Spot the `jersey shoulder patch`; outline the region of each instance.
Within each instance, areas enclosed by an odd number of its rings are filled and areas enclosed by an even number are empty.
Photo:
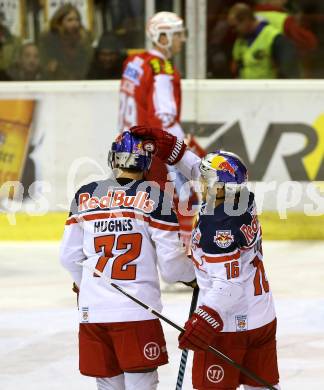
[[[205,253],[210,254],[223,254],[230,253],[237,249],[237,233],[234,226],[232,224],[231,218],[219,220],[215,216],[211,215],[201,215],[199,219],[197,228],[199,229],[200,233],[199,235],[200,237],[199,245]]]
[[[136,85],[139,85],[141,77],[142,77],[144,71],[143,69],[144,59],[139,55],[135,55],[130,58],[126,60],[122,76],[123,79],[126,79],[132,82]]]

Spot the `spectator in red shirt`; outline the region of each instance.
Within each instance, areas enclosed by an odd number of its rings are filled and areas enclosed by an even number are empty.
[[[268,21],[268,23],[275,27],[282,33],[293,41],[298,49],[303,51],[312,50],[316,48],[318,44],[316,36],[309,30],[305,27],[301,25],[295,16],[289,14],[285,7],[287,0],[258,0],[257,4],[255,7],[256,16],[263,18]]]

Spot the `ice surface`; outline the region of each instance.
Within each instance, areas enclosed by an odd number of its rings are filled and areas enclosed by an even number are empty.
[[[77,344],[77,315],[75,307],[75,297],[71,290],[71,281],[69,276],[58,264],[58,243],[8,243],[0,243],[0,390],[87,390],[96,389],[94,380],[80,375],[78,371]],[[304,389],[315,390],[324,390],[324,242],[294,242],[264,242],[264,248],[266,269],[274,293],[278,317],[278,341],[282,390]],[[181,352],[177,348],[177,332],[166,324],[165,329],[170,359],[170,364],[160,368],[160,390],[174,390]],[[190,292],[182,292],[175,293],[165,293],[163,297],[165,314],[181,325],[186,319],[190,303]],[[191,390],[191,356],[190,354],[183,390]]]

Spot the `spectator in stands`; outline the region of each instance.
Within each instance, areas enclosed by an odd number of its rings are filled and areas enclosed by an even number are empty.
[[[14,64],[17,59],[21,43],[20,38],[19,38],[12,34],[9,30],[5,25],[5,16],[3,12],[0,12],[0,80],[4,81],[7,80],[11,80],[7,73],[9,68]]]
[[[229,26],[227,20],[228,11],[238,0],[214,0],[208,2],[207,11],[207,78],[219,78],[221,79],[232,78],[231,68],[232,50],[236,35]],[[244,3],[249,3],[254,0],[245,0]]]
[[[237,3],[229,10],[228,19],[229,24],[235,29],[238,36],[234,44],[232,53],[234,62],[233,65],[233,70],[236,76],[243,79],[263,79],[286,78],[299,78],[299,69],[297,52],[293,43],[276,29],[265,21],[261,21],[257,19],[251,7],[243,3]]]
[[[91,80],[114,79],[120,79],[122,74],[123,62],[126,57],[122,50],[122,44],[118,38],[112,34],[105,33],[100,39],[97,47],[94,54],[93,60],[91,64],[87,79]]]
[[[92,55],[91,38],[90,33],[83,28],[81,21],[81,16],[77,8],[68,3],[59,8],[52,17],[49,31],[43,34],[39,44],[41,57],[41,61],[45,74],[46,79],[53,80],[72,80],[85,79],[88,71]]]
[[[283,34],[292,40],[296,44],[297,48],[303,51],[311,50],[316,48],[318,43],[315,35],[309,30],[300,24],[296,18],[288,13],[286,9],[284,8],[288,0],[258,0],[255,9],[257,16],[263,19],[276,28]]]
[[[19,81],[34,81],[41,80],[43,77],[40,64],[39,50],[35,43],[31,42],[28,42],[22,45],[17,63],[7,71],[12,80]]]

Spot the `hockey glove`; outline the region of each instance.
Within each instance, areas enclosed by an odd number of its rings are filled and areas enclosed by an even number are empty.
[[[186,150],[186,146],[184,142],[180,140],[176,137],[164,130],[157,128],[142,126],[133,126],[130,130],[134,135],[145,140],[144,144],[144,148],[150,151],[162,161],[170,165],[176,164],[182,157]]]
[[[199,307],[185,324],[185,331],[179,337],[179,349],[190,349],[194,351],[198,351],[207,350],[209,345],[211,345],[215,337],[215,333],[220,332],[223,328],[223,322],[219,314],[214,310],[204,305]]]

